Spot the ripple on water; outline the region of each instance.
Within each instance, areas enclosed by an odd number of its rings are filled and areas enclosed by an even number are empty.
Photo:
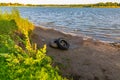
[[[96,39],[108,41],[114,41],[116,42],[120,40],[120,8],[110,8],[112,9],[104,8],[54,8],[36,7],[16,7],[20,10],[20,14],[24,17],[27,18],[31,21],[36,25],[42,25],[47,27],[51,27],[57,29],[61,31],[64,31],[68,33],[72,33],[71,32],[78,35],[82,35],[81,34],[92,37]],[[10,11],[12,7],[0,7],[0,9]]]

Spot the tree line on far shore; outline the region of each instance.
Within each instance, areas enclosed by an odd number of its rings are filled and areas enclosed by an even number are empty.
[[[92,7],[99,7],[97,8],[101,7],[105,8],[103,7],[112,7],[113,8],[120,7],[120,3],[114,2],[105,2],[107,3],[99,2],[101,3],[91,4],[36,4],[38,5],[32,4],[27,4],[13,3],[0,3],[0,6],[35,6],[48,7],[89,7],[87,8]]]

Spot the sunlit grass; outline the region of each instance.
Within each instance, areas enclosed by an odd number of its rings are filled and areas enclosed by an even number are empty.
[[[32,31],[34,28],[33,24],[28,21],[30,20],[22,18],[21,17],[18,10],[14,8],[11,12],[12,13],[4,12],[5,13],[0,12],[0,20],[6,20],[11,21],[15,21],[16,25],[17,27],[18,25],[19,32],[20,30],[23,34],[26,30],[26,32]],[[9,27],[7,24],[3,24],[5,25]]]

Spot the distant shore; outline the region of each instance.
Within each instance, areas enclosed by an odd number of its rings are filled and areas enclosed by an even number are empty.
[[[99,2],[101,3],[89,4],[36,4],[38,5],[31,4],[27,4],[13,3],[0,3],[0,6],[24,6],[28,7],[26,6],[30,7],[28,6],[37,7],[60,7],[63,8],[61,7],[65,8],[64,7],[68,8],[66,7],[71,8],[120,8],[120,3],[114,2],[115,3],[111,2],[105,2],[107,3]]]

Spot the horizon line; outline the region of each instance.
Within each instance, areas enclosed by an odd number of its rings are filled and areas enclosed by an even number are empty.
[[[5,4],[3,3],[7,4],[12,3],[13,4],[17,3],[18,4],[29,5],[27,4],[32,5],[82,5],[87,4],[85,5],[90,4],[105,3],[109,3],[107,2],[102,2],[90,3],[69,3],[65,4],[67,3],[63,4],[59,3],[60,4],[52,3],[48,3],[38,4],[26,3],[13,2],[0,2],[1,5],[1,3]],[[120,5],[120,2],[111,2],[114,3],[119,3]]]

